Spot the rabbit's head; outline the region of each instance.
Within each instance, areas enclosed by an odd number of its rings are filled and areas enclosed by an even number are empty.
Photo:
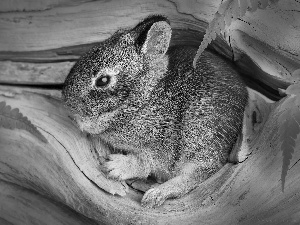
[[[167,19],[162,16],[156,15],[148,17],[131,30],[124,30],[116,32],[112,37],[94,47],[80,58],[71,70],[65,81],[62,93],[65,104],[71,109],[80,128],[90,133],[97,134],[106,130],[117,119],[124,118],[140,108],[147,102],[150,95],[158,81],[166,73],[168,66],[168,58],[166,54],[171,37],[171,28]]]

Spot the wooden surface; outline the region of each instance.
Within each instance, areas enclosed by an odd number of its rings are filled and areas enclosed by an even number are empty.
[[[140,207],[141,193],[124,183],[119,183],[106,179],[101,171],[101,164],[107,153],[107,148],[95,139],[79,131],[60,102],[60,88],[71,67],[79,56],[94,44],[107,38],[118,29],[133,26],[148,15],[160,13],[169,16],[173,30],[172,44],[186,44],[199,45],[207,25],[217,10],[220,0],[185,1],[175,0],[112,0],[108,1],[50,0],[0,0],[0,102],[4,101],[13,108],[19,108],[47,139],[49,143],[44,143],[24,130],[0,128],[0,224],[152,224],[300,224],[299,166],[300,152],[295,150],[287,175],[284,192],[281,191],[281,179],[282,155],[278,135],[280,106],[286,99],[273,103],[251,90],[251,97],[245,113],[243,134],[236,150],[235,159],[239,164],[229,164],[195,190],[181,199],[169,200],[160,208],[149,210]],[[291,83],[300,79],[293,72],[300,67],[299,17],[300,3],[292,0],[282,0],[264,10],[246,14],[244,18],[233,23],[209,46],[226,57],[234,60],[248,85],[274,100],[280,99],[278,88],[285,88]],[[300,137],[296,141],[296,149],[300,149]]]
[[[284,192],[282,192],[280,179],[282,160],[282,155],[278,138],[278,118],[280,106],[284,100],[277,103],[267,103],[256,94],[256,102],[247,113],[251,116],[254,108],[259,112],[268,112],[264,110],[267,105],[270,113],[262,114],[257,114],[258,122],[254,122],[253,117],[248,117],[248,124],[253,124],[250,130],[255,130],[256,137],[248,144],[248,152],[242,163],[236,164],[228,164],[211,178],[206,181],[185,197],[174,200],[168,200],[162,207],[155,209],[145,209],[140,206],[141,194],[118,183],[112,183],[104,177],[100,169],[101,159],[106,153],[105,146],[97,145],[97,152],[91,146],[90,138],[76,128],[58,99],[45,95],[37,94],[19,89],[10,90],[1,86],[0,102],[4,101],[13,108],[18,107],[23,115],[27,116],[49,142],[45,144],[26,131],[16,130],[0,129],[0,174],[2,190],[7,190],[1,192],[2,210],[0,214],[2,218],[15,224],[22,224],[14,221],[16,214],[9,210],[13,204],[25,203],[33,205],[29,208],[22,207],[18,213],[27,220],[27,224],[37,224],[34,219],[44,221],[44,224],[54,224],[49,220],[45,221],[43,215],[56,218],[56,213],[63,218],[66,212],[60,209],[66,206],[74,210],[74,218],[79,218],[78,224],[86,220],[80,216],[86,216],[95,221],[105,224],[164,224],[168,222],[172,224],[185,224],[186,220],[191,224],[219,224],[220,220],[226,221],[226,224],[265,224],[264,221],[272,221],[272,224],[283,224],[284,222],[299,223],[300,197],[298,189],[300,182],[299,166],[300,152],[296,151],[291,162],[292,166],[288,172]],[[48,215],[44,208],[49,204],[54,210],[53,214]],[[105,191],[122,194],[125,189],[128,195],[122,196],[109,194]],[[9,197],[15,192],[19,194],[12,201]],[[67,216],[65,224],[72,224]],[[300,147],[300,141],[298,137],[296,146]],[[26,197],[22,197],[22,193],[28,193]],[[51,96],[58,96],[53,92]]]
[[[21,74],[24,69],[24,64],[14,64],[5,61],[39,63],[31,78],[32,83],[39,82],[39,70],[49,72],[49,82],[60,82],[65,79],[58,79],[56,74],[61,73],[61,77],[65,78],[73,62],[84,52],[94,44],[107,38],[118,29],[133,26],[149,14],[163,14],[169,17],[173,29],[172,44],[193,44],[198,46],[202,38],[208,22],[212,20],[214,14],[221,0],[210,1],[206,0],[199,1],[193,0],[186,1],[172,0],[125,0],[121,2],[116,0],[104,1],[78,1],[62,0],[53,2],[48,0],[30,1],[5,0],[0,2],[0,29],[4,32],[0,32],[0,61],[0,82],[11,82],[12,78],[8,76],[7,71],[15,70],[14,74]],[[226,32],[211,45],[227,57],[232,58],[231,46],[235,54],[236,61],[247,75],[268,84],[270,83],[274,89],[287,86],[284,82],[290,82],[293,78],[292,74],[299,66],[300,43],[298,38],[300,23],[299,13],[300,3],[292,0],[286,0],[272,5],[263,11],[259,9],[254,13],[247,12],[244,18],[232,23],[230,27],[226,27]],[[24,83],[28,83],[28,77],[17,75],[20,83],[22,78]],[[255,76],[252,72],[253,68],[248,66],[250,59],[256,69]],[[57,73],[47,67],[54,67],[57,62]],[[31,64],[26,68],[25,73],[30,71]],[[265,72],[272,77],[269,79]]]

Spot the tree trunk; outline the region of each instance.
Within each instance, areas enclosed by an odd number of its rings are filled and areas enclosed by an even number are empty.
[[[40,0],[32,4],[30,0],[19,2],[15,0],[0,2],[0,30],[5,31],[0,33],[0,102],[4,101],[6,105],[0,103],[0,171],[0,224],[76,224],[298,224],[300,220],[300,196],[299,192],[300,180],[300,138],[295,137],[295,150],[290,160],[283,191],[281,177],[283,165],[282,141],[279,127],[284,126],[281,115],[290,109],[285,106],[298,96],[289,95],[283,98],[279,95],[278,88],[285,89],[290,84],[299,79],[294,71],[300,68],[299,54],[300,50],[299,34],[300,16],[296,9],[300,10],[300,4],[290,0],[273,3],[266,9],[250,13],[225,28],[225,32],[209,46],[228,58],[233,58],[248,86],[250,99],[245,111],[243,130],[231,156],[231,160],[238,163],[228,163],[218,172],[190,193],[179,199],[167,200],[162,206],[155,209],[146,209],[140,206],[143,191],[149,188],[150,184],[133,181],[129,184],[114,181],[106,178],[100,167],[109,152],[108,148],[95,137],[81,132],[70,118],[69,113],[61,103],[61,86],[75,60],[92,45],[105,39],[119,28],[131,27],[149,14],[163,14],[169,17],[173,31],[171,44],[190,44],[199,46],[208,23],[213,17],[221,1],[203,1],[156,0],[94,1],[62,0],[58,1]],[[15,113],[14,108],[18,108],[21,114],[27,117],[32,126]]]

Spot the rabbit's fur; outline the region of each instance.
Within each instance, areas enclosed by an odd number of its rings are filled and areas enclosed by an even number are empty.
[[[104,166],[107,171],[109,177],[121,180],[133,178],[146,178],[151,174],[166,182],[147,191],[143,196],[142,205],[149,207],[154,207],[162,204],[169,197],[179,197],[189,192],[199,184],[217,171],[226,163],[231,149],[242,127],[243,115],[248,96],[245,86],[230,63],[211,52],[205,50],[198,60],[196,70],[191,65],[197,49],[193,47],[185,46],[168,47],[171,36],[171,28],[167,19],[163,16],[155,15],[147,18],[131,30],[122,30],[116,33],[110,38],[96,46],[79,59],[70,72],[65,82],[63,93],[63,98],[67,106],[74,112],[76,120],[81,129],[94,134],[114,148],[121,150],[127,154],[118,153],[111,154]]]

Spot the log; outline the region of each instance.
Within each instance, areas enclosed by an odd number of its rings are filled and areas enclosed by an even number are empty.
[[[0,33],[0,101],[13,108],[18,108],[28,119],[43,138],[33,132],[28,132],[28,124],[20,127],[0,127],[0,224],[167,224],[298,224],[300,220],[299,170],[300,148],[300,137],[292,130],[295,141],[294,152],[290,160],[283,190],[281,177],[284,160],[280,130],[286,123],[282,119],[282,113],[291,110],[283,106],[300,96],[285,95],[284,91],[279,93],[278,89],[284,90],[291,84],[300,80],[296,70],[300,68],[299,54],[300,46],[298,39],[300,20],[299,15],[300,3],[291,0],[274,2],[264,10],[259,9],[253,13],[247,12],[245,17],[232,23],[209,47],[235,63],[249,87],[250,100],[245,111],[243,130],[230,158],[233,163],[229,163],[185,197],[167,200],[161,207],[154,209],[145,209],[140,206],[141,195],[154,183],[134,180],[126,183],[117,182],[106,178],[101,169],[102,162],[109,153],[109,149],[95,137],[79,131],[61,102],[61,86],[71,67],[79,56],[93,45],[107,38],[119,28],[131,27],[148,15],[160,13],[169,16],[173,30],[172,44],[190,44],[199,46],[208,23],[212,20],[221,0],[210,1],[146,0],[102,1],[39,0],[9,1],[3,0],[0,4]],[[10,119],[2,113],[0,117]],[[16,119],[14,123],[23,123]]]
[[[87,135],[80,132],[73,123],[59,99],[43,94],[37,94],[26,91],[10,91],[2,89],[0,101],[4,101],[13,108],[18,108],[38,129],[49,143],[44,143],[27,131],[18,129],[12,130],[0,128],[0,145],[0,178],[4,187],[2,193],[3,198],[2,205],[6,210],[0,214],[2,218],[12,223],[16,212],[7,210],[13,202],[8,197],[16,191],[16,187],[35,191],[30,201],[38,201],[43,197],[57,202],[60,207],[65,205],[74,210],[74,214],[81,214],[95,221],[105,224],[128,224],[132,223],[147,224],[183,224],[187,222],[191,224],[219,224],[220,220],[225,221],[229,224],[263,224],[267,221],[277,224],[289,222],[299,222],[300,198],[298,190],[300,183],[299,165],[300,151],[296,152],[291,161],[291,165],[286,180],[284,192],[282,192],[280,178],[282,161],[282,157],[278,133],[280,107],[289,97],[275,103],[266,102],[259,94],[251,92],[253,97],[252,106],[247,108],[245,115],[245,124],[248,124],[248,131],[244,132],[247,146],[240,163],[227,165],[189,194],[179,199],[167,200],[163,206],[156,209],[146,209],[139,206],[142,194],[130,186],[107,179],[100,169],[101,164],[107,153],[106,147]],[[47,224],[54,224],[50,221],[43,220],[44,208],[36,207],[36,213],[32,216],[30,207],[23,210],[28,213],[20,212],[27,221],[34,221],[32,217]],[[54,203],[44,200],[45,207]],[[12,200],[17,202],[24,201],[21,197]],[[296,142],[296,150],[300,145],[300,138]],[[256,117],[250,116],[256,110]]]

